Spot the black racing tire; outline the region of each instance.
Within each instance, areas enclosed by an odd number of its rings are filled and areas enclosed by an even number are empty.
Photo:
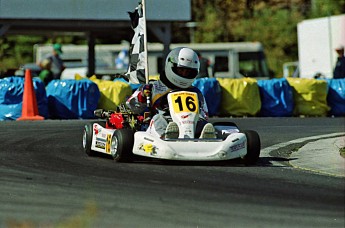
[[[97,121],[93,123],[96,123],[103,127],[104,129],[106,126],[106,121]]]
[[[134,138],[134,131],[131,129],[116,129],[114,133],[111,140],[111,149],[110,149],[113,159],[118,162],[132,162],[134,156],[132,150],[133,152]]]
[[[252,130],[243,130],[242,133],[244,133],[247,139],[247,153],[244,157],[243,160],[245,165],[254,165],[258,161],[260,154],[261,145],[260,138],[257,132]]]
[[[93,123],[89,123],[84,126],[83,137],[83,149],[85,153],[89,156],[94,156],[96,152],[92,150],[91,149],[92,140],[93,134]]]

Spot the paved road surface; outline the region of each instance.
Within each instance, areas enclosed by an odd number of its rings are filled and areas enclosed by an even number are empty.
[[[88,157],[81,151],[81,139],[84,120],[29,122],[0,122],[0,136],[2,140],[0,151],[0,226],[7,227],[17,225],[46,226],[101,227],[344,227],[344,184],[345,178],[322,174],[307,170],[295,168],[290,165],[289,153],[303,146],[305,142],[285,145],[267,153],[266,148],[274,148],[274,145],[306,137],[344,132],[344,119],[336,118],[243,118],[231,119],[242,129],[256,129],[261,136],[263,153],[257,166],[245,167],[237,161],[222,163],[199,163],[193,162],[168,164],[164,162],[142,160],[131,164],[118,164],[106,156]]]

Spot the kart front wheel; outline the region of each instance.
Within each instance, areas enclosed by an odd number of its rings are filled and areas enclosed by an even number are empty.
[[[84,126],[83,137],[83,141],[82,143],[83,149],[86,154],[90,156],[94,156],[95,155],[95,151],[91,150],[92,139],[93,133],[93,124],[90,123]]]
[[[111,149],[110,147],[111,154],[115,161],[120,162],[131,162],[133,159],[133,153],[132,153],[134,142],[134,131],[131,129],[116,129],[114,133],[111,140]]]
[[[250,130],[246,130],[242,132],[246,135],[247,141],[247,153],[244,157],[243,159],[245,164],[248,165],[252,165],[256,163],[258,161],[260,154],[261,145],[260,138],[257,132],[255,131]]]

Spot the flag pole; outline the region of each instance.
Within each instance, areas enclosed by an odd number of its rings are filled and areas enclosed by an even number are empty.
[[[145,63],[145,76],[146,84],[150,83],[149,82],[149,75],[148,58],[147,41],[147,34],[146,17],[146,9],[145,0],[141,0],[143,16],[144,24],[144,45]]]

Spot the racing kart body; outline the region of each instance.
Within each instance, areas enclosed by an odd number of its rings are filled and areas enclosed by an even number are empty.
[[[112,111],[96,110],[95,115],[105,119],[105,122],[96,122],[88,124],[84,127],[83,142],[84,151],[90,156],[98,152],[111,155],[116,161],[123,162],[128,162],[133,160],[134,155],[169,160],[194,161],[211,161],[228,160],[238,158],[242,158],[245,164],[254,164],[258,160],[260,152],[260,139],[257,132],[250,130],[240,131],[234,122],[218,122],[213,123],[216,130],[216,138],[208,139],[195,138],[195,132],[196,126],[199,116],[198,98],[196,93],[187,91],[176,91],[168,94],[169,111],[172,120],[178,124],[179,128],[179,137],[176,139],[166,139],[157,135],[149,133],[146,129],[148,128],[150,120],[146,113],[143,115],[136,115],[126,108],[125,105],[121,105],[116,112]]]

